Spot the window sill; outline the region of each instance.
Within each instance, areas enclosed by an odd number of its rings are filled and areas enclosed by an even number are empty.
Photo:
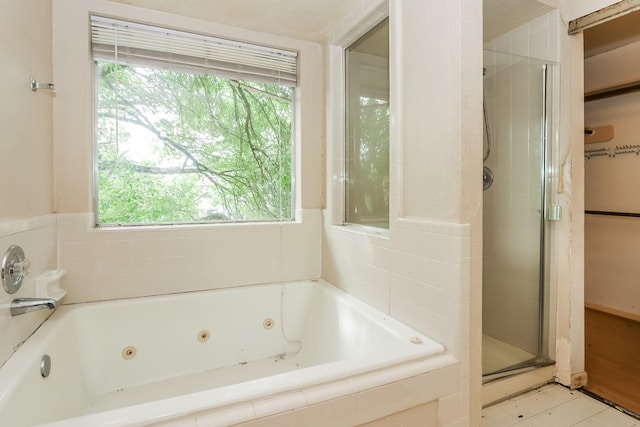
[[[275,226],[293,224],[300,224],[303,220],[291,219],[292,220],[272,221],[257,221],[235,222],[213,222],[191,223],[176,223],[154,224],[94,224],[92,229],[105,231],[124,230],[138,231],[151,230],[184,230],[210,228],[243,227],[270,226]]]
[[[389,229],[371,226],[356,224],[347,223],[340,225],[334,225],[334,228],[342,230],[351,233],[377,237],[389,240]]]

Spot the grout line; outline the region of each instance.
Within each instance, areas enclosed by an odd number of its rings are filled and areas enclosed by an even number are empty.
[[[591,399],[605,404],[611,408],[605,407],[585,418],[582,418],[570,425],[581,425],[584,421],[593,419],[599,415],[614,410],[621,412],[621,416],[630,418],[629,422],[633,422],[633,420],[640,420],[640,415],[627,410],[588,391],[583,389],[572,390],[568,387],[553,381],[544,385],[536,387],[523,392],[514,394],[515,399],[511,398],[505,399],[514,402],[521,401],[521,405],[530,406],[530,402],[525,401],[530,397],[535,400],[537,394],[531,392],[538,390],[542,393],[544,393],[543,389],[553,389],[566,391],[571,393],[574,397],[564,401],[560,396],[556,397],[547,394],[547,397],[551,397],[557,404],[550,407],[546,408],[539,412],[535,412],[521,419],[516,420],[512,418],[513,414],[505,409],[499,409],[500,413],[507,415],[508,420],[504,419],[502,424],[494,418],[485,418],[484,409],[493,406],[500,408],[504,402],[496,403],[483,408],[483,420],[488,421],[487,425],[504,427],[509,426],[520,426],[528,425],[531,419],[541,416],[546,412],[551,411],[570,404],[583,396],[588,400]],[[528,393],[530,396],[523,396]]]
[[[583,388],[577,390],[585,395],[607,405],[608,406],[618,411],[635,419],[640,420],[640,414],[634,412],[618,404],[598,395],[597,394]]]
[[[483,410],[490,407],[495,406],[510,400],[523,396],[523,395],[550,385],[560,385],[562,384],[556,383],[552,380],[544,384],[531,387],[517,392],[492,402],[482,407]]]

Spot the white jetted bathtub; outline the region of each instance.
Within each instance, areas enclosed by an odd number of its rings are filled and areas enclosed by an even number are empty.
[[[44,424],[54,426],[133,426],[149,424],[197,412],[255,400],[287,391],[302,389],[437,354],[443,351],[442,346],[323,281],[302,281],[124,300],[61,306],[16,352],[0,370],[0,425],[14,427]],[[41,373],[41,360],[46,354],[50,359],[50,372],[46,378]]]

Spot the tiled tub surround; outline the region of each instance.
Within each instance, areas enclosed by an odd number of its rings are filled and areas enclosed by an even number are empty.
[[[468,327],[459,332],[461,305],[469,305],[469,226],[435,221],[400,219],[395,222],[389,231],[382,234],[374,234],[355,227],[334,226],[328,229],[323,244],[323,277],[367,303],[444,344],[451,353],[458,356],[460,349],[460,333],[468,337]]]
[[[468,422],[469,377],[470,373],[469,358],[470,250],[470,229],[468,225],[420,219],[403,218],[393,221],[389,230],[376,234],[366,230],[348,226],[325,226],[323,246],[323,277],[360,299],[443,344],[449,354],[458,362],[455,367],[458,376],[449,377],[446,394],[441,394],[441,388],[426,383],[420,393],[434,393],[438,401],[438,425],[445,426]]]
[[[206,425],[226,425],[271,415],[315,402],[343,397],[354,392],[363,392],[359,399],[377,395],[376,388],[397,380],[406,380],[391,386],[374,399],[404,390],[404,400],[390,407],[392,400],[387,401],[376,411],[367,411],[366,417],[386,416],[389,409],[403,410],[428,402],[423,398],[452,382],[446,375],[458,375],[454,358],[441,354],[444,347],[323,281],[305,281],[243,287],[231,289],[65,306],[59,309],[9,360],[0,372],[0,423],[18,427],[62,420],[47,425],[82,426],[123,426],[144,425],[198,412],[215,410]],[[44,353],[51,357],[51,374],[44,379],[40,374],[40,358]],[[453,369],[444,369],[434,376],[409,377],[453,364]],[[29,410],[35,398],[39,410]],[[429,380],[435,380],[431,387],[424,387]]]
[[[35,278],[45,271],[57,268],[56,235],[56,215],[45,215],[36,217],[3,221],[0,222],[0,257],[12,245],[18,245],[23,249],[27,258],[30,262],[31,271],[24,279],[21,287],[16,293],[9,295],[0,288],[0,347],[0,367],[9,358],[14,351],[52,312],[44,310],[13,317],[9,314],[9,304],[13,298],[35,297]]]
[[[219,224],[201,225],[94,228],[92,214],[58,214],[60,266],[67,271],[64,284],[68,292],[65,302],[86,302],[222,288],[261,283],[279,282],[320,277],[320,250],[321,215],[319,210],[305,209],[296,212],[297,221],[276,223]]]

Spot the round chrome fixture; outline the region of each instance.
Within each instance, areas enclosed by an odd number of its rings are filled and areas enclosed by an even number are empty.
[[[50,375],[51,367],[51,359],[49,355],[46,354],[42,356],[42,357],[40,365],[40,372],[42,377],[45,378],[49,376]]]
[[[0,274],[5,292],[10,294],[15,293],[21,286],[23,278],[29,273],[30,269],[29,262],[26,260],[25,255],[21,247],[13,245],[5,252],[2,262],[2,265]]]
[[[492,171],[489,167],[485,166],[483,166],[483,191],[485,191],[490,188],[492,184],[494,179],[494,175]]]

